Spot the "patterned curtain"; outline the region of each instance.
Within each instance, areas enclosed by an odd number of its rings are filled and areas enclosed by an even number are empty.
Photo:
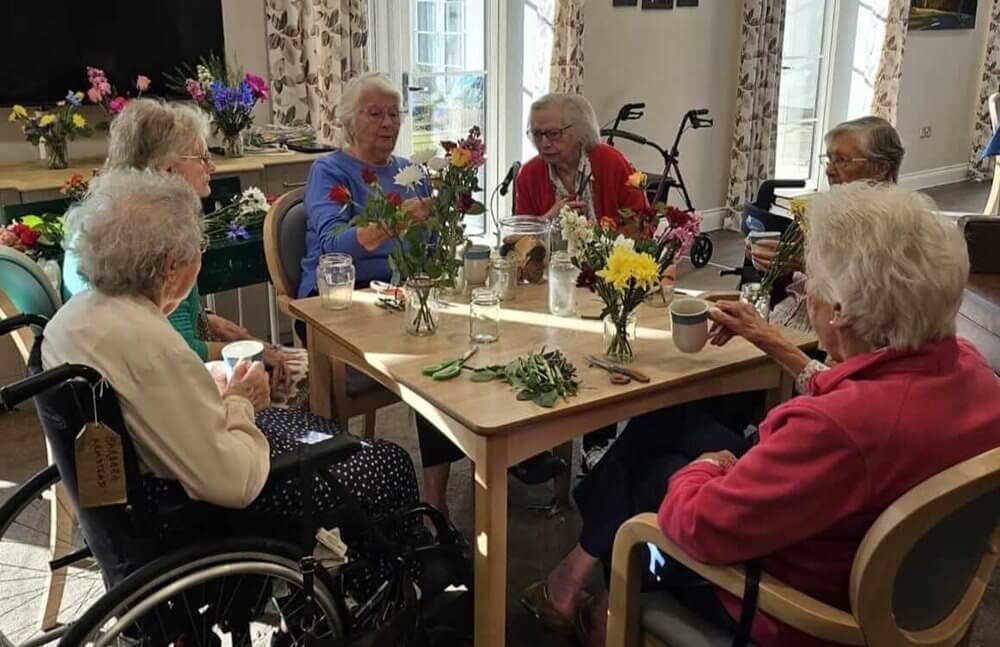
[[[752,200],[761,182],[773,176],[775,166],[779,92],[785,9],[785,0],[744,0],[742,15],[740,66],[737,90],[737,100],[727,204],[730,211],[727,226],[738,229],[744,204]]]
[[[988,106],[989,97],[996,92],[1000,92],[1000,0],[994,0],[991,10],[985,49],[982,72],[979,87],[979,100],[976,106],[976,119],[973,132],[973,146],[970,158],[970,175],[976,179],[982,180],[989,174],[991,159],[980,160],[981,154],[994,132]]]
[[[550,92],[582,94],[584,74],[584,0],[558,0],[554,25],[554,33],[550,75]]]
[[[872,103],[871,114],[884,118],[895,126],[900,81],[902,76],[903,55],[909,20],[910,0],[889,0],[885,3],[881,17],[885,24],[883,46],[873,89]]]
[[[368,70],[368,0],[265,0],[269,67],[272,86],[272,106],[275,120],[281,123],[304,120],[316,129],[317,139],[324,144],[337,145],[341,144],[340,127],[336,124],[335,112],[345,81]]]

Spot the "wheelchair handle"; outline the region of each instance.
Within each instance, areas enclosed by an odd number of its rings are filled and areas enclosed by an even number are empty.
[[[35,314],[19,314],[0,321],[0,336],[4,336],[21,328],[29,326],[36,326],[44,328],[48,321],[46,317]]]
[[[13,384],[0,388],[0,412],[12,410],[16,405],[71,379],[84,379],[92,385],[99,383],[104,378],[98,371],[86,365],[72,364],[64,364],[59,366],[25,378]]]
[[[649,140],[642,136],[625,131],[616,129],[602,129],[600,134],[604,137],[622,138],[643,145],[650,145]]]

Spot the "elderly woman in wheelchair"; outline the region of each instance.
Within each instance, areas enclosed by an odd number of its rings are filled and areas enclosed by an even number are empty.
[[[361,443],[328,421],[299,410],[268,410],[268,378],[260,363],[236,365],[228,382],[218,385],[166,318],[191,289],[199,270],[203,237],[198,198],[186,183],[165,173],[116,169],[99,177],[87,198],[66,216],[80,270],[94,289],[76,296],[54,317],[37,340],[25,394],[31,387],[63,480],[79,509],[81,527],[111,590],[63,638],[84,645],[111,616],[119,619],[112,631],[147,644],[219,644],[208,634],[229,633],[234,644],[246,644],[258,634],[275,634],[276,645],[300,635],[334,635],[355,629],[386,627],[406,631],[391,621],[401,612],[414,607],[418,589],[431,594],[459,581],[463,562],[458,534],[435,512],[417,504],[415,472],[406,450],[386,441]],[[121,492],[93,496],[95,475],[86,473],[91,460],[80,462],[80,446],[95,421],[105,424],[120,441],[124,480]],[[419,518],[429,514],[438,532],[433,543]],[[427,549],[451,546],[436,563]],[[68,377],[90,381],[82,390],[79,380],[59,386]],[[170,593],[157,593],[155,586],[172,585]],[[338,564],[332,574],[316,564]],[[123,620],[125,608],[141,609]],[[11,406],[11,389],[0,404]]]

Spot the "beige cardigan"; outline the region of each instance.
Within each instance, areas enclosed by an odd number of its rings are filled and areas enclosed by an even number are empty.
[[[75,296],[59,310],[46,328],[41,357],[45,368],[68,362],[87,364],[103,374],[115,390],[121,404],[123,416],[144,469],[159,477],[178,480],[191,498],[233,508],[244,508],[256,498],[266,481],[269,468],[269,442],[255,425],[252,403],[240,396],[222,398],[209,372],[153,302],[143,297],[109,297],[91,289]]]

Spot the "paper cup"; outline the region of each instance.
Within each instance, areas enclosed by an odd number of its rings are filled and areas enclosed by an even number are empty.
[[[226,364],[228,374],[231,376],[234,368],[240,360],[244,360],[248,362],[259,361],[263,359],[264,345],[258,341],[249,340],[245,341],[239,341],[228,344],[222,349],[222,357]]]
[[[708,338],[708,312],[710,304],[702,299],[686,298],[673,300],[669,307],[672,325],[672,336],[674,344],[682,353],[696,353],[703,348]]]

